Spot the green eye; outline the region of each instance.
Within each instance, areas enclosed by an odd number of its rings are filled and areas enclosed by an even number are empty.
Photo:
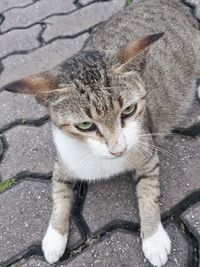
[[[77,123],[76,127],[78,130],[83,131],[93,131],[96,127],[94,123],[88,122],[83,122],[78,124]]]
[[[133,104],[135,105],[132,105],[126,108],[122,113],[122,118],[126,118],[131,116],[136,112],[137,108],[137,104]]]

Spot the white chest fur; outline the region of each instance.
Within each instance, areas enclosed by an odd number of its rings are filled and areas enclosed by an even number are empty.
[[[61,130],[56,127],[53,127],[53,131],[54,141],[58,152],[64,165],[71,173],[71,175],[83,180],[95,180],[103,178],[108,178],[113,175],[123,172],[130,169],[128,165],[127,155],[120,158],[110,159],[102,158],[94,155],[90,149],[87,144],[73,138],[67,134],[63,133]]]

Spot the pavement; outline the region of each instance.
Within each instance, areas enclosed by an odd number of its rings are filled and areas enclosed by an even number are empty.
[[[52,139],[50,122],[45,110],[32,97],[12,94],[8,92],[0,92],[0,250],[0,267],[46,267],[50,265],[45,262],[41,249],[41,242],[49,221],[52,203],[51,198],[51,180],[55,151]],[[53,67],[65,58],[68,58],[80,50],[92,30],[115,13],[124,8],[126,0],[24,0],[0,0],[0,87],[13,80]],[[110,180],[97,183],[78,183],[74,189],[76,198],[71,219],[70,238],[63,258],[54,266],[79,267],[151,267],[142,254],[139,233],[139,218],[134,184],[130,173]],[[179,134],[167,137],[161,145],[163,150],[160,154],[161,162],[161,202],[162,220],[172,240],[172,252],[166,267],[199,267],[200,215],[200,137],[189,138]],[[200,103],[196,100],[181,126],[189,126],[198,121],[200,117]],[[193,14],[200,18],[200,0],[186,0],[187,4],[191,5]]]

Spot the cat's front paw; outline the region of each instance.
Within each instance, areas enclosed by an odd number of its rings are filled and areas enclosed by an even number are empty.
[[[143,251],[145,256],[151,263],[153,265],[157,267],[161,267],[162,266],[167,262],[168,258],[168,254],[170,253],[171,247],[171,243],[170,239],[168,235],[164,229],[161,223],[160,223],[156,232],[150,237],[146,239],[143,239],[142,246]]]
[[[68,236],[68,234],[62,235],[55,230],[50,224],[49,226],[46,233],[42,243],[42,249],[44,253],[45,259],[51,264],[57,262],[59,259],[64,253],[66,247]]]

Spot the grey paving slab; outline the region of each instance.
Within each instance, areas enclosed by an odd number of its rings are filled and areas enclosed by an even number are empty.
[[[120,10],[124,7],[126,1],[122,0],[118,0],[114,1],[104,2],[95,3],[91,5],[85,7],[69,15],[65,16],[60,16],[52,17],[44,21],[48,23],[46,29],[42,37],[47,41],[57,36],[72,35],[87,29],[92,26],[96,25],[98,23],[107,19],[112,15]]]
[[[51,183],[46,183],[30,181],[24,181],[9,190],[1,194],[0,195],[0,242],[1,246],[0,253],[0,264],[19,253],[29,246],[36,243],[40,244],[45,233],[50,218],[51,208]],[[70,231],[68,246],[72,246],[81,239],[80,233],[72,220]]]
[[[200,241],[200,208],[200,202],[199,202],[193,206],[185,211],[181,216],[183,220],[186,224],[187,226],[194,235],[198,238],[200,244]]]
[[[190,232],[192,232],[194,236],[198,239],[199,245],[200,246],[200,212],[200,202],[198,202],[190,208],[185,211],[181,216],[182,219],[187,226]],[[200,253],[200,248],[199,250],[199,255]],[[200,262],[199,265],[200,267]]]
[[[25,30],[17,30],[9,32],[8,33],[4,35],[0,35],[1,50],[0,51],[0,59],[8,54],[18,51],[22,51],[29,50],[39,47],[39,43],[37,39],[38,36],[42,28],[40,25],[35,25],[35,26]]]
[[[29,4],[33,3],[33,0],[22,0],[18,1],[8,0],[1,0],[0,5],[0,12],[3,12],[7,10],[8,9],[15,7],[20,7],[20,8]]]
[[[87,249],[79,256],[67,264],[62,266],[73,267],[110,267],[120,267],[124,266],[129,267],[149,267],[151,266],[143,256],[141,249],[141,242],[139,236],[134,235],[126,232],[120,231],[115,231],[115,232],[106,236],[101,242],[97,242],[92,245]],[[171,224],[167,226],[167,230],[172,240],[172,251],[168,263],[164,266],[169,267],[186,267],[187,257],[188,251],[188,245],[185,239],[175,225]]]
[[[90,35],[86,34],[80,36],[74,39],[67,39],[57,40],[53,42],[48,45],[44,46],[29,54],[25,55],[19,55],[11,56],[3,60],[4,69],[0,76],[0,88],[7,83],[17,79],[23,78],[25,76],[42,71],[46,70],[55,66],[61,62],[61,61],[70,57],[75,53],[79,51],[88,37]]]
[[[30,260],[26,261],[28,260],[24,260],[20,261],[19,265],[20,264],[21,265],[15,266],[16,265],[10,267],[19,267],[17,266],[22,267],[47,267],[51,266],[40,258],[38,257],[31,257]]]
[[[175,137],[167,139],[162,147],[172,155],[162,155],[161,160],[161,179],[162,197],[161,199],[162,211],[168,210],[182,200],[187,196],[196,190],[200,189],[200,181],[199,177],[200,169],[199,161],[200,155],[200,137],[196,140],[191,140],[179,137]]]
[[[51,14],[59,13],[64,12],[68,12],[76,8],[73,4],[73,0],[57,0],[51,1],[47,0],[43,0],[41,1],[37,1],[32,5],[28,6],[27,8],[17,9],[13,9],[8,11],[4,13],[5,19],[1,26],[1,29],[3,32],[11,28],[16,27],[25,27],[29,25],[39,21]]]
[[[46,110],[43,106],[39,105],[36,101],[32,96],[15,94],[4,91],[0,93],[0,104],[1,102],[0,109],[0,128],[1,128],[5,125],[16,120],[17,119],[29,118],[34,119],[38,119],[47,114]]]
[[[91,232],[95,232],[107,224],[113,221],[122,220],[132,221],[133,222],[138,221],[138,213],[136,197],[134,183],[131,175],[127,175],[124,177],[119,177],[115,179],[102,181],[94,184],[89,184],[89,189],[86,198],[83,211],[83,215],[89,227]]]
[[[184,138],[180,136],[172,136],[174,137],[165,138],[159,147],[165,151],[159,153],[160,155],[160,163],[161,171],[160,169],[161,191],[161,211],[165,212],[169,210],[187,196],[200,188],[200,181],[199,177],[200,169],[199,161],[200,155],[200,138],[196,139]],[[124,179],[122,175],[122,179],[107,180],[97,183],[89,185],[89,189],[84,206],[83,213],[91,231],[95,232],[104,225],[118,219],[128,220],[137,223],[139,222],[136,193],[134,184],[131,180],[131,177]],[[196,117],[200,109],[197,105],[195,110],[191,110],[186,123],[190,124],[192,119],[191,119],[190,114]]]
[[[7,141],[9,145],[7,152],[3,160],[0,164],[0,171],[2,179],[5,180],[14,176],[18,173],[23,171],[27,171],[45,173],[51,172],[53,169],[55,157],[55,150],[53,144],[51,130],[51,126],[49,122],[43,126],[38,128],[36,127],[30,127],[18,126],[10,130],[5,134]]]

